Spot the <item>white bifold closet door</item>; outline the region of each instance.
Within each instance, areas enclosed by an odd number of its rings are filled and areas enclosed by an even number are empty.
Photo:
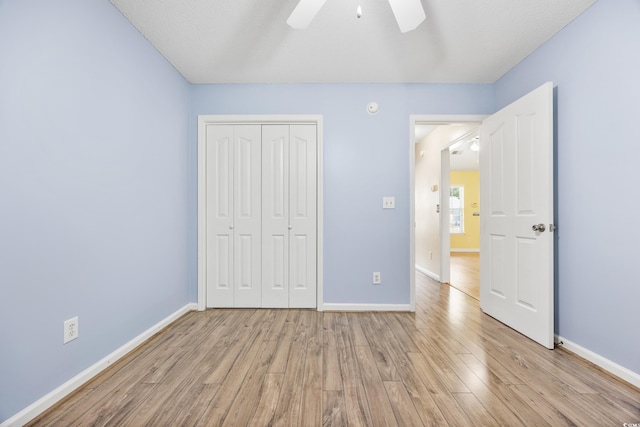
[[[317,253],[316,238],[317,209],[316,202],[317,156],[316,152],[317,138],[315,125],[262,125],[262,134],[262,307],[271,307],[312,308],[316,307],[316,258]]]
[[[208,125],[206,129],[207,235],[207,307],[261,307],[261,161],[261,125]]]

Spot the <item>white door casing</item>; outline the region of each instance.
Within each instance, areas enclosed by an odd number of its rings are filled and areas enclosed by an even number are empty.
[[[259,125],[206,125],[206,164],[207,244],[207,307],[259,307],[261,302],[261,283],[260,268],[261,246],[260,172],[261,168],[261,134]]]
[[[553,348],[554,319],[553,188],[553,83],[547,83],[484,120],[480,130],[481,240],[481,307],[486,313],[548,348]],[[533,231],[543,225],[545,231]]]

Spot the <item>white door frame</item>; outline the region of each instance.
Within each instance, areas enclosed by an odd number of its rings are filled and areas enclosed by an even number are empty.
[[[205,127],[210,124],[315,124],[317,131],[317,249],[317,284],[316,307],[318,311],[323,311],[323,164],[322,147],[323,115],[198,115],[198,122],[198,259],[198,292],[197,305],[199,312],[206,309],[206,225],[206,138]]]
[[[415,285],[415,128],[418,123],[432,124],[467,123],[480,123],[488,116],[484,115],[410,115],[409,167],[410,171],[410,261],[410,310],[415,311],[416,298]],[[442,214],[441,216],[440,229],[442,229]]]

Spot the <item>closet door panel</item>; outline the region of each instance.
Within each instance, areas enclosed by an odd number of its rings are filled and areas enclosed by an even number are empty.
[[[234,307],[261,307],[261,218],[262,214],[261,207],[261,125],[237,125],[235,127],[233,172],[234,176],[234,221]]]
[[[317,244],[317,158],[317,134],[315,125],[290,125],[290,201],[289,205],[290,251],[289,286],[289,307],[302,308],[316,308]]]
[[[262,307],[285,308],[289,306],[288,296],[289,282],[289,225],[288,221],[289,201],[289,125],[262,125],[262,237],[263,241],[262,274]]]
[[[233,184],[234,178],[232,169],[233,153],[233,141],[234,131],[233,126],[219,125],[209,125],[206,129],[206,158],[207,204],[206,208],[207,222],[206,238],[207,250],[207,307],[233,307],[233,218],[234,214],[233,193]]]

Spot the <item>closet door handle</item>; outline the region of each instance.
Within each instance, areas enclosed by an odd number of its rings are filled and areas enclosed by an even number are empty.
[[[289,225],[288,228],[290,231],[292,229],[292,225]]]
[[[229,225],[229,229],[233,230],[232,229],[235,227],[233,225]]]

